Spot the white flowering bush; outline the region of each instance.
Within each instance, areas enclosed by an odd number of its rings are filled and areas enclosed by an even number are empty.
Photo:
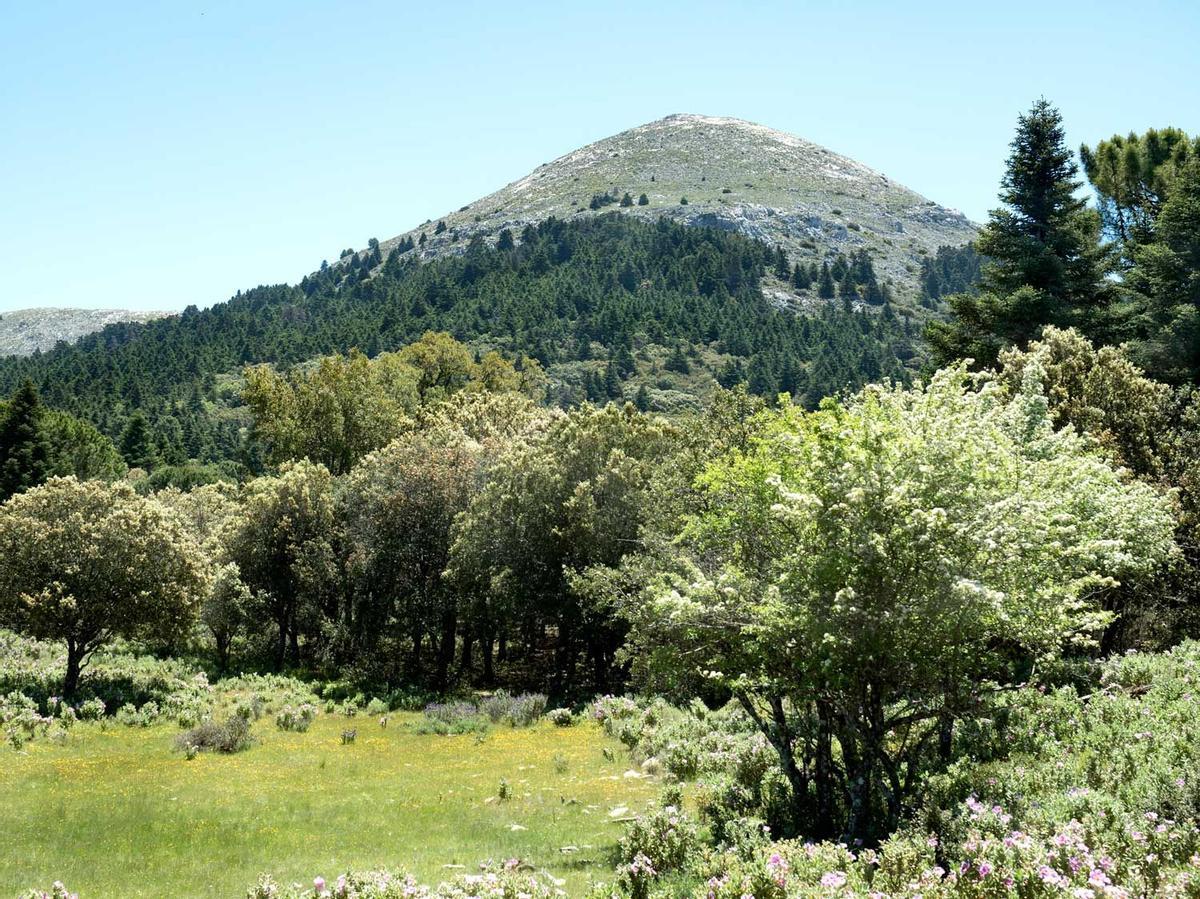
[[[310,703],[303,703],[298,706],[285,705],[276,715],[275,722],[278,729],[293,732],[306,732],[318,713],[317,705]]]
[[[432,885],[421,884],[413,876],[401,871],[354,872],[342,875],[331,881],[318,876],[308,885],[301,884],[281,885],[265,874],[246,894],[247,899],[549,899],[565,894],[554,883],[532,873],[515,858],[502,863],[484,863],[477,874],[459,874],[451,880]]]

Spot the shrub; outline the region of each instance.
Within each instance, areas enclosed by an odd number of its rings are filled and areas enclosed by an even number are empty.
[[[378,717],[389,712],[390,708],[388,704],[379,698],[372,698],[368,703],[366,707],[366,713],[373,717]]]
[[[219,724],[211,720],[205,721],[193,728],[177,736],[175,742],[176,748],[186,753],[189,746],[201,751],[215,751],[228,754],[242,751],[252,745],[253,741],[250,731],[250,721],[241,714],[234,714],[224,722]]]
[[[104,701],[98,698],[93,698],[80,704],[78,712],[79,718],[86,721],[93,721],[98,720],[104,716],[106,710]]]
[[[564,708],[557,708],[550,711],[547,716],[553,725],[560,727],[567,727],[572,726],[575,722],[575,718],[570,709]]]
[[[421,884],[412,876],[402,872],[375,871],[344,874],[331,883],[318,876],[308,885],[294,884],[281,886],[265,874],[247,893],[247,899],[311,899],[315,896],[328,896],[334,899],[485,899],[549,899],[562,894],[553,885],[525,870],[518,859],[510,859],[502,864],[490,862],[481,865],[478,874],[462,874],[433,886]],[[56,895],[49,899],[67,899]]]
[[[547,704],[547,698],[544,694],[536,693],[522,694],[514,699],[507,717],[510,723],[514,727],[528,726],[534,723],[544,714]]]
[[[656,874],[684,871],[697,859],[701,846],[696,823],[679,805],[679,793],[667,793],[659,807],[639,817],[629,824],[619,843],[619,858],[626,866],[635,864],[639,856],[646,859]]]
[[[317,707],[310,703],[304,703],[297,707],[287,705],[276,714],[275,722],[278,729],[290,732],[306,732],[317,715]]]
[[[473,703],[462,701],[445,703],[431,703],[424,708],[424,719],[417,727],[418,733],[457,734],[475,732],[487,729],[487,721]]]

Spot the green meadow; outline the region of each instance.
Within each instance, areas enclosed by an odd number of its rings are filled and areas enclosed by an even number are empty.
[[[571,894],[609,875],[623,817],[642,811],[658,789],[653,779],[631,774],[625,751],[589,722],[561,729],[545,722],[530,728],[493,727],[482,736],[417,734],[420,714],[394,714],[385,729],[377,719],[321,715],[306,733],[282,732],[265,718],[254,725],[255,746],[234,756],[206,752],[189,761],[172,747],[177,728],[78,725],[63,744],[41,739],[0,758],[0,896],[13,896],[30,887],[61,880],[86,899],[117,897],[239,897],[265,871],[283,882],[330,878],[349,869],[405,868],[426,882],[444,879],[483,860],[516,857],[560,880]],[[354,743],[343,745],[341,732],[352,726],[358,731]]]

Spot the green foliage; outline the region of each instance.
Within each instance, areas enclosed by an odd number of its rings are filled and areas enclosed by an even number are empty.
[[[176,736],[175,746],[180,751],[192,750],[213,751],[228,754],[244,751],[254,743],[250,732],[250,719],[240,714],[234,714],[221,723],[207,720]]]
[[[132,468],[141,469],[149,473],[159,462],[158,451],[152,436],[146,417],[140,411],[134,413],[129,419],[120,436],[119,443],[120,452],[127,464]]]
[[[613,566],[636,547],[648,500],[647,489],[660,461],[677,441],[677,433],[663,421],[640,413],[629,406],[581,407],[552,422],[545,432],[514,444],[493,466],[488,482],[459,521],[447,571],[455,587],[474,599],[482,625],[492,634],[497,627],[530,635],[552,625],[559,634],[550,672],[552,686],[560,690],[573,687],[581,660],[590,663],[591,683],[603,690],[623,635],[623,626],[604,602],[596,603],[575,592],[585,584],[572,581],[592,565]]]
[[[0,614],[5,622],[30,635],[65,640],[68,651],[63,693],[71,697],[78,684],[80,669],[92,652],[115,636],[168,643],[187,633],[207,584],[201,552],[177,515],[159,503],[139,496],[128,485],[82,482],[72,477],[53,479],[11,499],[0,508]]]
[[[1084,170],[1097,195],[1098,207],[1106,230],[1111,237],[1124,243],[1143,243],[1151,238],[1155,222],[1170,192],[1175,178],[1189,158],[1200,153],[1200,141],[1194,144],[1185,133],[1176,128],[1150,129],[1143,134],[1115,135],[1091,148],[1085,145],[1079,148]]]
[[[418,405],[422,373],[396,354],[383,354],[373,360],[354,350],[348,357],[334,356],[321,358],[313,368],[280,375],[267,366],[248,368],[242,396],[254,416],[254,436],[263,444],[268,459],[276,465],[294,459],[307,459],[325,466],[335,474],[345,473],[363,455],[388,443],[407,428]]]
[[[663,221],[650,223],[615,214],[565,222],[551,220],[527,229],[513,250],[481,247],[470,254],[420,262],[411,254],[391,256],[369,272],[347,258],[292,285],[261,286],[214,306],[143,324],[119,324],[37,357],[0,359],[0,390],[11,391],[30,376],[47,404],[90,422],[109,437],[118,438],[135,410],[142,412],[156,438],[142,446],[157,449],[157,435],[168,435],[172,455],[204,461],[243,458],[246,416],[233,375],[252,363],[272,365],[280,374],[314,358],[358,348],[369,357],[403,348],[429,331],[446,331],[461,341],[499,343],[519,367],[522,353],[547,367],[573,360],[580,336],[608,351],[637,344],[704,346],[741,360],[760,358],[764,374],[755,384],[767,397],[778,394],[786,365],[820,371],[805,383],[810,404],[829,393],[866,383],[857,366],[865,350],[882,355],[889,374],[913,356],[899,322],[829,309],[809,318],[774,308],[761,293],[760,278],[774,251],[738,235]],[[634,277],[632,291],[620,286],[625,269]],[[567,394],[567,405],[584,400],[579,393]]]
[[[1131,248],[1133,266],[1126,281],[1131,293],[1133,339],[1130,348],[1132,357],[1157,378],[1172,383],[1200,383],[1200,152],[1199,148],[1179,169],[1172,183],[1172,188],[1155,222],[1152,239]]]
[[[870,388],[845,405],[828,402],[815,414],[787,407],[766,416],[751,450],[714,464],[701,482],[708,501],[686,530],[695,563],[667,562],[669,574],[643,599],[631,603],[635,643],[663,670],[727,684],[781,755],[800,810],[810,801],[817,835],[879,836],[898,822],[931,739],[986,708],[990,681],[1009,684],[1026,678],[1032,665],[1074,641],[1085,641],[1108,617],[1093,605],[1093,592],[1118,577],[1148,572],[1174,552],[1171,509],[1151,488],[1124,479],[1071,431],[1054,431],[1036,379],[1027,376],[1020,393],[1006,400],[994,382],[971,385],[961,368],[940,372],[926,389]]]
[[[306,461],[284,464],[278,477],[262,477],[250,483],[238,508],[229,520],[223,537],[225,557],[237,567],[241,580],[257,599],[263,618],[274,626],[273,661],[278,671],[289,657],[294,665],[300,663],[300,633],[315,635],[319,629],[319,610],[328,606],[336,596],[338,523],[335,516],[332,477],[324,466]]]
[[[979,292],[955,294],[948,298],[953,314],[949,322],[932,322],[926,335],[941,363],[968,357],[980,365],[991,365],[1006,345],[1023,346],[1040,332],[1042,325],[1077,326],[1089,334],[1104,334],[1109,326],[1106,317],[1115,292],[1107,277],[1112,268],[1112,249],[1100,243],[1100,217],[1078,197],[1077,167],[1065,141],[1060,113],[1043,98],[1020,118],[1001,187],[1002,208],[993,210],[974,247],[985,258]]]
[[[32,382],[25,380],[13,395],[0,421],[0,502],[21,491],[42,483],[50,474],[50,451],[44,425],[44,411]]]

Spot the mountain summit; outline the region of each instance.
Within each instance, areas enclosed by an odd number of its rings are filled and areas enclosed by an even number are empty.
[[[739,119],[677,113],[596,142],[538,167],[532,173],[477,201],[380,244],[384,253],[412,239],[425,258],[464,250],[474,235],[493,240],[506,227],[517,236],[524,226],[553,217],[570,219],[614,210],[643,218],[667,217],[685,224],[732,230],[783,248],[793,261],[816,261],[840,252],[869,249],[881,279],[890,279],[899,294],[915,292],[921,257],[944,245],[963,245],[975,237],[976,227],[958,211],[940,206],[866,166],[799,137]]]

